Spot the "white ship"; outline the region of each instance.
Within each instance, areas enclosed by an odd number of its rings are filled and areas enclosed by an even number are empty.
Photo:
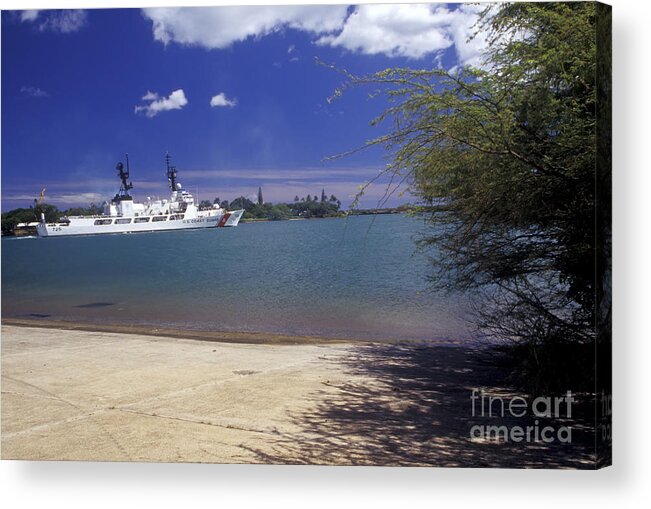
[[[47,223],[43,214],[36,228],[38,235],[43,237],[160,231],[237,226],[245,210],[226,211],[217,204],[206,210],[200,210],[193,197],[177,180],[177,169],[170,165],[170,156],[166,154],[167,175],[171,192],[170,200],[153,200],[149,198],[145,203],[135,203],[129,193],[133,186],[129,179],[129,164],[127,155],[127,170],[121,162],[116,167],[122,183],[119,191],[111,201],[104,204],[104,214],[97,216],[77,216],[65,217],[58,222]]]

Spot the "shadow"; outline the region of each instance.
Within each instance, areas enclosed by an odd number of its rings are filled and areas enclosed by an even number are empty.
[[[505,383],[505,375],[489,351],[459,347],[420,345],[376,345],[357,346],[344,358],[331,359],[335,363],[344,364],[345,373],[352,379],[337,382],[323,381],[328,389],[311,394],[311,410],[289,415],[291,420],[301,431],[288,433],[280,432],[265,444],[265,451],[247,447],[263,463],[465,467],[540,468],[594,468],[594,435],[591,423],[579,415],[588,415],[593,408],[588,402],[575,405],[571,420],[537,418],[539,426],[572,426],[571,443],[518,442],[491,439],[471,440],[471,428],[476,425],[532,426],[537,419],[532,416],[514,417],[509,414],[491,418],[472,415],[470,396],[474,387],[505,399],[519,395]]]
[[[97,302],[93,303],[90,303],[73,306],[76,308],[99,308],[112,306],[116,303],[108,302]]]
[[[36,318],[47,318],[52,316],[50,314],[40,313],[27,313],[29,314],[19,315],[20,316]]]

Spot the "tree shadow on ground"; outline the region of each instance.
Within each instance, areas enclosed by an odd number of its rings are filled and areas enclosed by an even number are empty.
[[[331,362],[344,363],[344,373],[351,378],[323,382],[328,387],[309,396],[312,404],[309,410],[291,414],[290,418],[301,432],[280,432],[265,441],[264,451],[246,447],[262,463],[369,465],[530,468],[594,468],[594,433],[591,423],[579,414],[589,415],[592,408],[589,404],[577,405],[571,420],[552,420],[538,419],[539,426],[572,426],[572,442],[568,444],[556,440],[552,443],[470,439],[471,428],[474,424],[517,426],[535,425],[534,416],[516,418],[509,415],[490,419],[472,416],[470,395],[474,387],[492,395],[508,398],[518,394],[506,384],[504,374],[488,351],[461,347],[421,345],[376,345],[357,346],[342,358],[333,358]]]

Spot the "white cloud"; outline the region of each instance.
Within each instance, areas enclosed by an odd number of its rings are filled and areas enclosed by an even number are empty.
[[[147,91],[147,92],[142,98],[142,100],[147,101],[154,101],[158,99],[159,97],[159,95],[157,93],[149,91]]]
[[[350,9],[344,5],[325,6],[321,5],[293,6],[237,6],[208,8],[155,8],[143,9],[144,16],[152,21],[153,38],[165,44],[173,43],[203,47],[209,49],[221,49],[248,38],[261,37],[288,28],[315,34],[316,45],[339,47],[349,51],[364,54],[381,54],[391,57],[405,57],[417,59],[453,46],[460,63],[478,65],[487,41],[480,36],[468,41],[473,32],[473,27],[483,6],[461,5],[453,10],[441,5],[417,4],[378,4],[373,5],[361,5]],[[294,45],[288,47],[288,55],[295,51]]]
[[[317,39],[317,44],[343,48],[353,52],[368,54],[381,54],[391,57],[404,57],[418,59],[432,53],[437,53],[453,46],[460,64],[480,64],[480,56],[486,46],[485,38],[479,36],[468,42],[474,31],[473,27],[483,7],[464,5],[452,10],[444,6],[423,4],[402,4],[396,5],[386,4],[384,5],[361,5],[349,16],[340,32],[333,34],[327,34]]]
[[[76,10],[25,10],[20,12],[20,22],[36,23],[38,30],[60,33],[70,33],[78,31],[87,23],[87,11],[78,9]]]
[[[459,61],[462,65],[468,65],[481,68],[484,64],[484,53],[488,46],[486,36],[486,32],[482,31],[475,34],[476,27],[474,27],[478,19],[479,15],[486,6],[477,4],[471,5],[462,4],[454,13],[454,22],[450,24],[448,29],[453,39],[457,57]]]
[[[30,86],[22,86],[19,91],[24,95],[30,97],[46,97],[50,94],[38,87]]]
[[[46,200],[48,203],[55,204],[60,207],[79,205],[87,205],[91,203],[101,203],[107,198],[99,193],[86,192],[75,194],[59,194],[47,193]],[[9,193],[2,196],[3,202],[10,202],[23,207],[34,202],[34,197],[38,195],[38,189],[33,193],[17,193],[13,194]]]
[[[38,10],[25,10],[20,12],[20,18],[21,22],[31,22],[36,20],[39,15],[40,11]]]
[[[85,25],[87,20],[87,13],[83,10],[63,10],[50,13],[47,19],[40,27],[41,30],[48,30],[63,33],[69,33],[77,31]]]
[[[342,5],[324,6],[320,5],[308,6],[252,6],[242,7],[238,6],[187,8],[149,8],[143,9],[144,16],[152,21],[153,36],[157,40],[166,44],[173,42],[185,45],[200,46],[209,49],[225,48],[238,41],[242,41],[250,37],[260,37],[286,28],[290,28],[319,34],[339,29],[346,15],[347,7]]]
[[[413,58],[420,58],[426,54],[450,47],[453,43],[446,30],[450,17],[450,12],[444,7],[435,7],[425,4],[410,4],[386,5],[360,5],[347,20],[339,34],[321,36],[317,44],[344,48],[350,51],[368,54],[383,54],[387,56],[403,56]]]
[[[233,169],[206,169],[184,170],[182,176],[196,180],[235,179],[261,181],[278,181],[290,183],[294,183],[318,179],[325,181],[348,179],[357,179],[358,184],[377,176],[379,170],[375,167],[332,168],[316,167],[308,167],[301,169],[273,168],[264,169],[258,168],[249,169],[245,168]]]
[[[51,202],[59,204],[60,203],[68,205],[87,205],[91,203],[101,203],[106,200],[106,196],[100,193],[86,192],[87,193],[73,194],[66,194],[52,195],[48,196],[48,200],[51,200]]]
[[[148,91],[142,98],[145,101],[150,101],[150,104],[144,105],[136,105],[134,111],[136,113],[144,113],[147,117],[151,118],[164,111],[175,110],[182,108],[189,103],[182,88],[174,91],[167,97],[160,97],[157,93]]]
[[[228,99],[225,94],[226,93],[221,92],[211,98],[210,103],[210,107],[233,107],[237,105],[237,99]]]

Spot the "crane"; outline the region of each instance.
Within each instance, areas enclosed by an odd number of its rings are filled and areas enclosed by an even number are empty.
[[[34,199],[34,212],[36,216],[37,222],[40,218],[40,214],[41,210],[40,207],[43,201],[45,192],[47,187],[43,187],[41,191],[38,199]]]
[[[46,187],[43,187],[41,191],[40,195],[37,202],[37,206],[40,206],[42,203],[46,189]]]

